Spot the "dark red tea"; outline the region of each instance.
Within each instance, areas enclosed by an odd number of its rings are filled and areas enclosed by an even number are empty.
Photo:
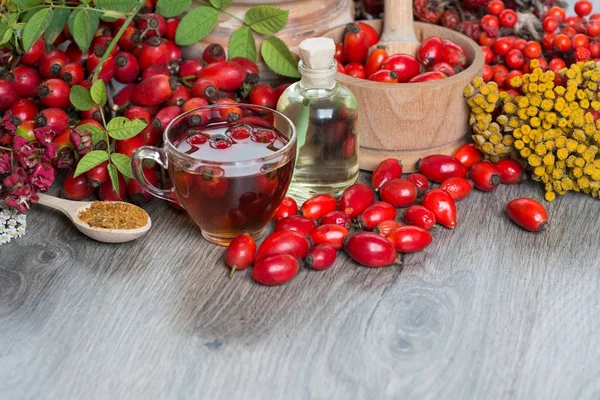
[[[261,162],[260,159],[271,156],[288,143],[288,138],[263,120],[253,121],[252,117],[231,123],[213,123],[198,128],[190,127],[181,133],[174,143],[179,151],[190,156],[194,159],[170,164],[169,171],[179,200],[187,212],[198,225],[215,240],[229,240],[244,231],[259,233],[272,217],[285,194],[291,178],[294,161],[294,157],[288,157],[284,154]]]

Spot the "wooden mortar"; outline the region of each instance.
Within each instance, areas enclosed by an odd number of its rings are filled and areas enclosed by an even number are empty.
[[[402,160],[405,172],[414,172],[417,159],[429,154],[439,153],[450,154],[463,144],[468,141],[468,109],[463,93],[464,87],[483,72],[484,56],[479,46],[469,38],[459,33],[440,26],[415,22],[414,27],[417,38],[421,42],[428,37],[437,36],[454,41],[466,51],[470,66],[459,74],[445,79],[430,82],[397,84],[373,82],[338,73],[336,79],[351,90],[357,98],[359,105],[359,113],[358,128],[360,140],[359,160],[361,169],[372,171],[385,158],[396,158]],[[339,26],[323,34],[338,42],[342,42],[345,26]],[[364,22],[374,27],[378,32],[382,32],[382,20],[369,20]]]

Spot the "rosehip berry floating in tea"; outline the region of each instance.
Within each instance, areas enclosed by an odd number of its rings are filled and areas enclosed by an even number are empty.
[[[516,224],[529,231],[535,232],[549,229],[547,212],[542,204],[530,198],[518,198],[508,203],[506,207],[506,212],[509,218]]]

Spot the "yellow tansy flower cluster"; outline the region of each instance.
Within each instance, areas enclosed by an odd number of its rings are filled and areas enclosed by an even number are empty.
[[[512,78],[510,85],[521,88],[523,95],[514,97],[505,92],[500,92],[494,82],[485,83],[478,77],[463,91],[471,111],[470,119],[475,145],[492,161],[511,156],[527,165],[533,179],[545,183],[546,200],[551,201],[568,191],[585,192],[596,198],[600,197],[600,101],[600,93],[597,89],[600,81],[600,64],[592,61],[575,63],[559,72],[566,83],[562,86],[555,86],[555,74],[551,71],[542,71],[535,59],[531,65],[534,69],[532,73]]]

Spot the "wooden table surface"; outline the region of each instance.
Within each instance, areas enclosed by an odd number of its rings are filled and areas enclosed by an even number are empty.
[[[519,196],[543,197],[539,185],[523,184],[502,187],[492,194],[477,192],[458,204],[459,224],[457,230],[436,229],[434,243],[424,252],[403,257],[404,266],[375,269],[356,266],[344,253],[329,271],[302,270],[296,278],[282,287],[264,287],[252,282],[248,269],[229,279],[222,261],[224,249],[207,243],[190,220],[156,199],[147,208],[155,223],[149,234],[133,243],[118,245],[99,244],[82,236],[60,213],[37,206],[28,214],[28,235],[0,248],[0,399],[487,399],[600,399],[600,233],[600,203],[587,196],[570,194],[548,205],[552,230],[539,234],[525,232],[511,223],[502,212],[507,201]]]

